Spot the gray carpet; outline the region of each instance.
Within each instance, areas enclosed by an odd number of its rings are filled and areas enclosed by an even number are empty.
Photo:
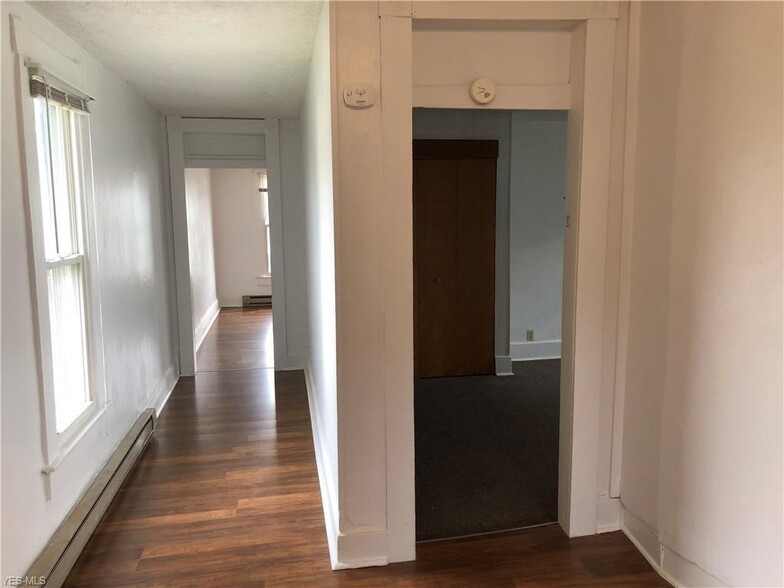
[[[514,376],[480,376],[424,379],[415,381],[416,529],[417,540],[426,540],[505,530],[557,521],[559,394],[560,360],[539,360],[513,363]]]

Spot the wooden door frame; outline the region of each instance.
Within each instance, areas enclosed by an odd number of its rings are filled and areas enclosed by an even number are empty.
[[[561,25],[572,32],[567,165],[567,213],[569,217],[565,246],[561,404],[558,499],[560,525],[569,536],[591,535],[603,529],[597,513],[603,507],[598,497],[600,408],[603,367],[605,280],[616,36],[619,7],[613,3],[583,3],[380,2],[381,95],[385,98],[380,119],[384,137],[381,161],[381,178],[396,178],[381,185],[383,200],[398,222],[384,236],[395,241],[383,266],[388,280],[410,285],[413,277],[412,260],[411,190],[412,166],[412,24],[415,19],[446,21],[484,21],[484,27],[516,21],[531,30]],[[388,353],[384,379],[386,403],[386,561],[415,559],[415,511],[413,442],[413,295],[410,286],[387,296],[383,304],[390,328],[385,335]],[[532,87],[529,93],[522,91],[516,109],[548,107]],[[563,109],[563,88],[558,88],[550,108]]]
[[[185,183],[185,167],[224,168],[266,168],[268,175],[268,188],[270,215],[271,258],[274,274],[272,279],[274,359],[275,370],[292,369],[287,353],[284,256],[283,247],[283,223],[279,134],[279,119],[209,119],[166,117],[167,129],[174,253],[180,376],[193,376],[196,372],[196,351],[193,329],[193,304],[190,277],[190,264]],[[229,153],[187,161],[184,146],[185,133],[249,135],[263,136],[265,144],[265,160],[250,159]]]

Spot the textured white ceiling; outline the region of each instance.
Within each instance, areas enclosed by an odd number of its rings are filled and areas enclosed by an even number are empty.
[[[113,72],[130,83],[163,114],[186,116],[232,117],[298,117],[320,11],[320,3],[308,1],[198,2],[85,2],[53,1],[49,2],[31,2],[32,6],[62,29]]]

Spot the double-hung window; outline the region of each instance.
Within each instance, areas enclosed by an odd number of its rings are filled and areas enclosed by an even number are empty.
[[[29,196],[44,394],[44,410],[49,460],[52,469],[98,414],[105,404],[99,301],[95,276],[96,265],[89,124],[88,97],[40,70],[30,69],[30,102],[26,108],[26,136],[34,139],[28,149]]]

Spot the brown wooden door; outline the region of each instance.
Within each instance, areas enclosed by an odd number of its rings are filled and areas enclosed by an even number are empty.
[[[420,378],[494,373],[495,303],[495,229],[497,141],[463,140],[415,140],[414,144],[413,191],[415,342],[415,377]]]

